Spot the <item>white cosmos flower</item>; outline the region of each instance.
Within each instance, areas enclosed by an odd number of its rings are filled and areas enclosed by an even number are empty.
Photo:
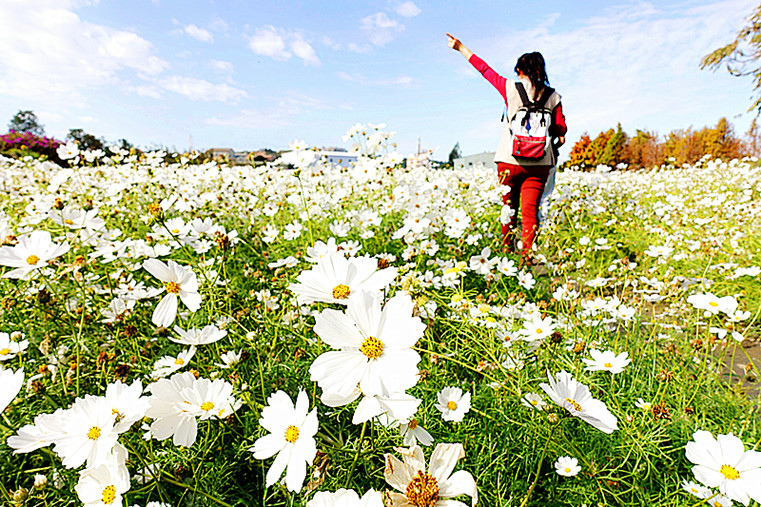
[[[197,434],[197,423],[195,415],[189,412],[181,393],[185,388],[192,388],[196,380],[192,372],[187,372],[180,374],[176,374],[168,379],[161,379],[147,386],[146,390],[151,393],[149,400],[150,405],[146,413],[147,417],[154,419],[150,427],[151,436],[159,440],[164,440],[172,436],[174,445],[179,446],[190,447],[195,442]]]
[[[476,506],[478,499],[477,486],[472,475],[464,470],[452,473],[457,461],[465,456],[462,444],[439,443],[431,455],[427,470],[422,449],[416,445],[409,448],[394,448],[402,455],[403,461],[390,454],[385,454],[385,463],[384,476],[387,483],[396,490],[387,493],[390,507],[434,506],[443,507],[465,507],[463,503],[449,499],[463,495],[471,496],[471,505]]]
[[[583,358],[583,362],[587,364],[586,370],[591,371],[607,371],[613,374],[621,373],[624,369],[632,361],[628,357],[628,352],[623,352],[617,355],[612,351],[601,351],[594,349],[590,350],[591,359]]]
[[[687,459],[696,465],[692,467],[693,474],[698,481],[711,488],[717,487],[722,494],[747,506],[751,498],[761,504],[761,452],[750,450],[746,451],[742,441],[731,433],[727,435],[718,434],[715,439],[709,431],[696,431],[693,435],[693,441],[687,443],[685,450]]]
[[[572,415],[585,421],[605,433],[609,434],[618,429],[616,417],[609,411],[603,402],[592,397],[587,386],[578,382],[567,371],[562,371],[556,374],[555,378],[547,371],[549,384],[543,383],[539,385],[557,405],[566,409]]]
[[[556,473],[561,476],[570,477],[577,475],[582,468],[578,465],[578,459],[567,456],[562,456],[557,459],[554,465]]]
[[[334,492],[317,492],[313,498],[308,502],[306,507],[384,507],[383,498],[381,493],[371,489],[360,498],[354,490],[340,489]]]
[[[80,472],[80,476],[77,484],[74,489],[85,507],[113,507],[122,505],[122,495],[130,489],[130,480],[129,473],[125,465],[127,457],[127,450],[117,443],[114,450],[103,463]]]
[[[194,355],[196,351],[196,347],[192,346],[188,349],[181,352],[176,356],[165,356],[156,361],[152,375],[153,378],[165,377],[177,371],[187,365]]]
[[[408,394],[401,392],[391,394],[387,396],[373,396],[363,395],[354,412],[352,423],[357,424],[363,423],[386,413],[391,419],[398,420],[409,419],[417,410],[422,400]],[[358,398],[363,392],[357,387],[353,392],[346,396],[324,391],[321,400],[326,406],[337,407],[348,405]]]
[[[24,372],[23,368],[20,368],[14,372],[13,370],[0,368],[0,413],[2,413],[9,404],[13,401],[23,385],[24,377]]]
[[[195,312],[201,307],[201,297],[198,291],[198,283],[195,273],[189,268],[180,265],[170,260],[166,263],[156,259],[147,259],[143,264],[143,268],[164,283],[166,294],[155,308],[152,318],[153,323],[158,326],[167,327],[171,325],[176,316],[178,304],[176,300],[178,296],[189,310]]]
[[[70,248],[68,243],[58,244],[54,243],[49,232],[35,229],[30,235],[19,236],[16,246],[0,246],[0,265],[16,268],[2,275],[6,278],[23,278],[33,271],[46,266],[50,260],[66,253]]]
[[[526,341],[531,342],[536,342],[544,339],[552,335],[556,327],[551,316],[542,319],[540,315],[536,315],[530,320],[524,321],[524,328],[519,331]]]
[[[270,433],[256,440],[250,451],[254,453],[254,458],[262,460],[277,455],[266,475],[266,487],[273,485],[285,471],[285,481],[287,488],[291,491],[297,492],[301,490],[306,473],[306,465],[312,463],[317,451],[314,436],[318,429],[317,408],[309,412],[309,403],[307,394],[302,390],[298,394],[295,406],[289,396],[284,391],[277,391],[268,398],[268,405],[262,410],[259,424]]]
[[[137,380],[130,385],[127,385],[119,381],[109,384],[106,389],[105,398],[116,416],[115,432],[122,433],[126,431],[136,422],[144,417],[149,405],[148,397],[142,396],[143,388],[141,382]]]
[[[227,330],[220,330],[216,325],[208,325],[201,329],[195,328],[189,329],[186,331],[175,325],[174,329],[181,338],[175,338],[169,335],[169,340],[180,344],[196,346],[214,343],[224,338],[227,334]]]
[[[376,292],[385,289],[388,285],[397,276],[397,268],[389,267],[381,270],[377,270],[377,260],[369,257],[354,257],[347,259],[340,251],[323,256],[311,270],[301,272],[296,279],[297,283],[293,283],[288,287],[297,297],[299,304],[307,304],[317,301],[332,303],[347,304],[350,295],[360,291]]]
[[[717,315],[720,311],[730,316],[733,315],[738,305],[737,300],[732,296],[725,296],[720,298],[710,293],[705,293],[703,294],[694,294],[688,297],[687,302],[693,305],[695,308],[704,310],[704,316]]]
[[[362,292],[350,298],[345,313],[331,309],[324,310],[315,317],[315,331],[326,344],[337,350],[326,352],[315,359],[310,368],[311,380],[316,381],[323,390],[342,396],[349,396],[358,386],[366,396],[387,396],[404,391],[417,383],[417,365],[421,357],[412,348],[423,335],[426,325],[417,317],[412,316],[414,303],[408,294],[400,294],[391,299],[381,308],[381,301],[373,293]]]
[[[522,397],[521,402],[526,407],[542,411],[547,405],[546,403],[538,393],[529,392]]]
[[[712,496],[712,490],[696,483],[693,481],[688,481],[685,479],[682,483],[683,490],[693,495],[698,498],[706,499]]]
[[[418,440],[423,446],[429,446],[433,443],[434,439],[430,433],[422,426],[420,424],[418,419],[414,418],[400,425],[400,432],[403,438],[403,444],[410,447],[417,444]]]
[[[63,414],[61,418],[63,434],[56,438],[54,451],[62,458],[63,465],[69,468],[76,468],[87,462],[88,469],[104,463],[117,441],[118,435],[114,426],[116,418],[111,405],[104,397],[88,396],[76,399],[72,407]]]
[[[0,361],[10,360],[27,349],[29,342],[28,340],[14,341],[9,334],[0,332]]]
[[[222,419],[230,415],[240,407],[240,403],[232,396],[232,385],[228,382],[222,379],[211,380],[203,378],[200,378],[194,381],[192,385],[181,390],[180,394],[185,404],[184,409],[203,420],[214,418]]]
[[[461,422],[465,414],[470,410],[471,402],[471,396],[470,392],[463,393],[462,389],[455,387],[444,387],[437,395],[437,402],[434,406],[442,413],[442,419],[446,421]]]
[[[35,416],[33,424],[28,424],[20,428],[15,435],[8,437],[7,442],[8,446],[14,449],[15,454],[27,453],[52,444],[56,442],[58,438],[64,434],[62,429],[63,423],[62,419],[66,413],[65,409],[60,408],[51,414],[45,413]]]

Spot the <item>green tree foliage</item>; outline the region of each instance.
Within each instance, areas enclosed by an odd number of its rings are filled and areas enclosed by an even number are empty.
[[[739,32],[734,41],[720,48],[705,56],[701,63],[701,68],[708,68],[715,71],[723,62],[729,73],[735,76],[752,76],[756,97],[749,110],[756,109],[757,114],[761,114],[761,4],[759,4],[749,17],[746,24]]]
[[[452,149],[449,154],[448,161],[449,165],[453,167],[454,165],[454,160],[461,157],[461,152],[459,142],[457,142]]]
[[[70,129],[66,137],[67,140],[73,140],[78,144],[80,149],[87,149],[92,150],[104,148],[104,141],[91,134],[85,132],[81,129],[77,128],[78,129]]]
[[[610,166],[615,166],[623,161],[622,156],[625,147],[628,140],[628,135],[623,131],[620,123],[618,123],[616,131],[609,137],[599,161],[600,164],[604,164]]]
[[[593,139],[585,151],[583,158],[583,164],[587,166],[595,166],[601,163],[602,156],[609,141],[614,133],[613,129],[609,129],[608,131],[599,133],[597,137]]]
[[[9,130],[19,133],[29,133],[39,137],[44,136],[44,126],[39,121],[35,113],[29,110],[19,110],[11,120],[8,126]]]

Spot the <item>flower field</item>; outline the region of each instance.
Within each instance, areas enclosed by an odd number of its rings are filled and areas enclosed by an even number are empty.
[[[70,168],[34,159],[0,161],[0,497],[8,505],[165,506],[412,506],[419,507],[559,505],[761,505],[761,416],[759,412],[761,280],[761,169],[757,160],[701,160],[697,165],[634,171],[561,172],[546,207],[533,266],[501,251],[502,189],[493,170],[434,170],[425,163],[405,165],[386,148],[392,135],[372,126],[355,126],[347,134],[361,155],[350,167],[330,166],[302,143],[277,166],[229,166],[155,151],[139,157],[122,150],[84,154],[71,144],[57,149]]]

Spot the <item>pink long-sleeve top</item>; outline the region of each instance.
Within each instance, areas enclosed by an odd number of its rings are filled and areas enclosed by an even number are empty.
[[[507,107],[506,84],[507,79],[494,71],[489,65],[473,53],[468,62],[485,77],[500,93]],[[554,137],[564,136],[567,132],[567,128],[564,116],[562,110],[562,104],[559,103],[553,111],[553,123],[550,128],[550,134]]]

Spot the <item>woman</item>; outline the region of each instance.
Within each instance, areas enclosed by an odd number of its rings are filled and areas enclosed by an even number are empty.
[[[507,110],[503,132],[498,149],[495,155],[500,183],[509,186],[510,190],[503,197],[503,202],[511,208],[513,212],[510,223],[502,225],[503,241],[503,251],[513,252],[513,231],[517,224],[517,215],[520,201],[522,225],[522,257],[525,262],[530,262],[532,245],[536,234],[539,204],[551,169],[556,163],[556,148],[565,143],[566,126],[560,102],[560,96],[550,88],[542,55],[537,52],[524,54],[518,59],[515,68],[518,78],[518,83],[502,77],[452,35],[447,33],[449,46],[463,55],[501,94],[505,102]],[[521,97],[521,85],[529,101],[543,102],[545,108],[551,110],[551,123],[549,127],[549,134],[553,139],[553,148],[537,158],[527,158],[514,154],[513,134],[510,128],[511,121],[524,103]]]

